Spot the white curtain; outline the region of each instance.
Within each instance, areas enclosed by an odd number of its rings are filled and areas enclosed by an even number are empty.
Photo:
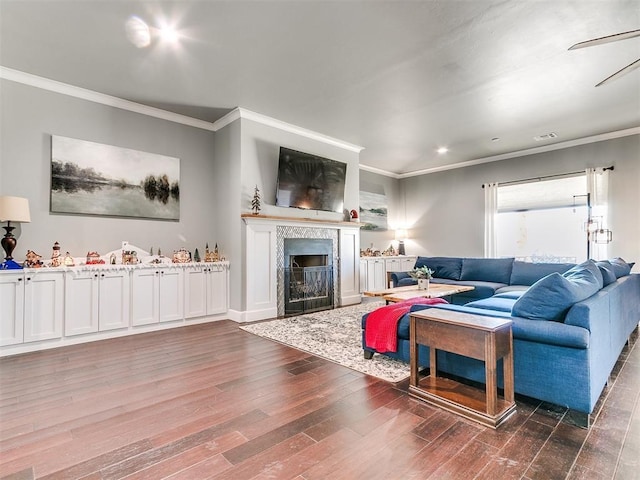
[[[490,183],[484,184],[485,204],[485,215],[484,256],[487,258],[495,258],[497,254],[496,224],[498,199],[498,183]]]
[[[586,168],[587,192],[589,194],[592,208],[592,218],[598,222],[600,228],[608,229],[608,195],[609,171],[602,168]],[[591,258],[598,260],[603,260],[609,258],[608,244],[599,244],[591,241]]]

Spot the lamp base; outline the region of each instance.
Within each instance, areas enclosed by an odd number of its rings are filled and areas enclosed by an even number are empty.
[[[19,264],[12,259],[10,259],[3,261],[0,265],[0,270],[12,270],[23,269],[23,266]]]
[[[404,241],[399,241],[398,248],[398,254],[401,255],[406,255],[405,250],[405,246]]]

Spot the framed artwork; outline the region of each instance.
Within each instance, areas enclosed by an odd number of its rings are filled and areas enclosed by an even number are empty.
[[[156,219],[178,221],[180,217],[180,159],[172,157],[59,136],[52,136],[50,209],[52,213],[58,213]]]
[[[387,197],[383,194],[370,192],[361,190],[359,193],[360,205],[360,222],[363,224],[360,230],[377,231],[385,231],[388,229],[387,220]]]

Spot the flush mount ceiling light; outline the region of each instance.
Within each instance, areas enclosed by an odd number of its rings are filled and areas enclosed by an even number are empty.
[[[440,154],[444,154],[448,152],[450,150],[446,147],[440,147],[437,149],[437,153]]]
[[[166,25],[161,26],[158,30],[159,35],[162,41],[169,43],[177,43],[180,37],[178,31],[171,25],[164,24]]]

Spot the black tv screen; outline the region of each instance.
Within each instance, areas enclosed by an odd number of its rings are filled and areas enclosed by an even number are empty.
[[[276,206],[337,212],[343,212],[346,171],[347,164],[341,162],[293,150],[285,147],[281,147],[279,157],[278,180],[276,196]]]

